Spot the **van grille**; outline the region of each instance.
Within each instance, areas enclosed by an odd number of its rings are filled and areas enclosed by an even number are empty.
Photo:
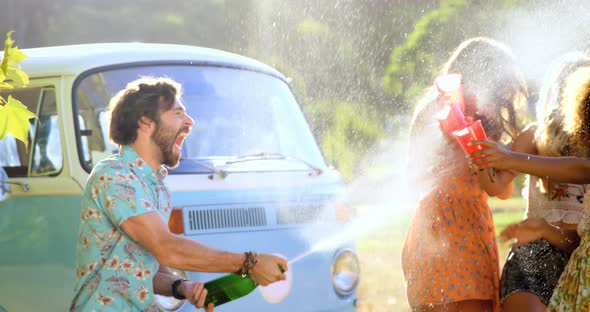
[[[291,206],[284,206],[277,209],[277,224],[283,225],[286,224],[303,224],[318,223],[325,222],[328,217],[330,216],[326,213],[330,210],[322,209],[323,205],[306,203],[304,204],[298,204]]]
[[[189,226],[191,231],[199,230],[203,230],[229,228],[257,227],[266,226],[267,223],[265,211],[264,207],[253,207],[249,208],[236,208],[197,209],[188,210],[188,220]]]

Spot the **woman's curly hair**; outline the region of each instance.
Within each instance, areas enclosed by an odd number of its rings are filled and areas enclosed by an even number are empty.
[[[564,116],[563,129],[569,136],[569,142],[572,156],[585,157],[590,157],[590,66],[584,67],[578,69],[569,76],[565,84],[563,100],[562,104]]]
[[[569,76],[578,69],[583,67],[590,66],[590,59],[585,54],[577,52],[565,54],[553,69],[548,70],[543,86],[541,89],[537,107],[538,128],[535,134],[535,143],[539,155],[555,157],[564,156],[573,156],[576,151],[572,150],[570,138],[570,134],[564,130],[564,123],[565,115],[572,117],[571,113],[577,114],[576,109],[572,110],[572,105],[578,106],[578,103],[569,99],[564,102],[565,88],[566,82]],[[571,128],[575,122],[575,118],[569,121]],[[578,87],[570,87],[569,93],[570,93]]]

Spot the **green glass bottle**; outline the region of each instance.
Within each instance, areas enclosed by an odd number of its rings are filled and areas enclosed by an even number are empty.
[[[255,282],[249,275],[243,276],[241,274],[231,273],[210,281],[209,281],[204,284],[204,288],[208,291],[205,301],[205,306],[209,306],[209,303],[213,303],[216,307],[220,305],[247,295],[253,291],[258,286]],[[284,273],[284,269],[279,265],[280,272]]]
[[[248,274],[244,277],[240,274],[231,273],[205,283],[204,286],[208,292],[205,301],[205,306],[209,305],[209,303],[213,303],[216,307],[220,305],[242,297],[250,293],[258,286]]]

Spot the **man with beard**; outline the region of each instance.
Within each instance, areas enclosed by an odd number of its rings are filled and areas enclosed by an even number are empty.
[[[184,139],[190,133],[194,120],[186,114],[185,108],[180,100],[180,84],[165,78],[142,78],[130,83],[111,100],[109,110],[111,114],[110,139],[119,145],[119,152],[97,164],[88,178],[82,201],[81,222],[77,249],[76,294],[69,310],[76,311],[159,311],[153,294],[173,296],[179,299],[187,299],[198,308],[202,308],[207,292],[203,287],[203,283],[179,279],[170,273],[168,267],[192,271],[219,272],[240,272],[250,275],[260,286],[286,279],[279,266],[287,270],[287,263],[285,259],[271,255],[251,252],[235,253],[213,249],[200,243],[171,233],[168,228],[167,223],[171,210],[171,197],[163,181],[167,173],[165,166],[173,168],[178,165]],[[206,311],[214,311],[211,304]]]

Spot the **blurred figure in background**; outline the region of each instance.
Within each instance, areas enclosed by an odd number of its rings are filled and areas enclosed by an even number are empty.
[[[512,183],[515,173],[508,170],[491,171],[487,170],[475,171],[470,168],[466,156],[456,141],[440,129],[434,118],[440,107],[438,94],[434,87],[429,89],[419,104],[412,125],[410,135],[409,165],[411,182],[420,194],[419,205],[408,231],[402,253],[402,266],[406,284],[408,301],[414,311],[499,311],[499,263],[495,232],[491,212],[487,202],[489,195],[507,199],[512,193]],[[516,116],[516,108],[526,102],[527,88],[521,71],[517,68],[514,57],[508,48],[496,41],[486,38],[473,38],[462,43],[454,52],[442,70],[442,74],[457,73],[462,74],[465,103],[465,117],[469,120],[480,120],[489,138],[499,142],[510,143],[519,133]]]

